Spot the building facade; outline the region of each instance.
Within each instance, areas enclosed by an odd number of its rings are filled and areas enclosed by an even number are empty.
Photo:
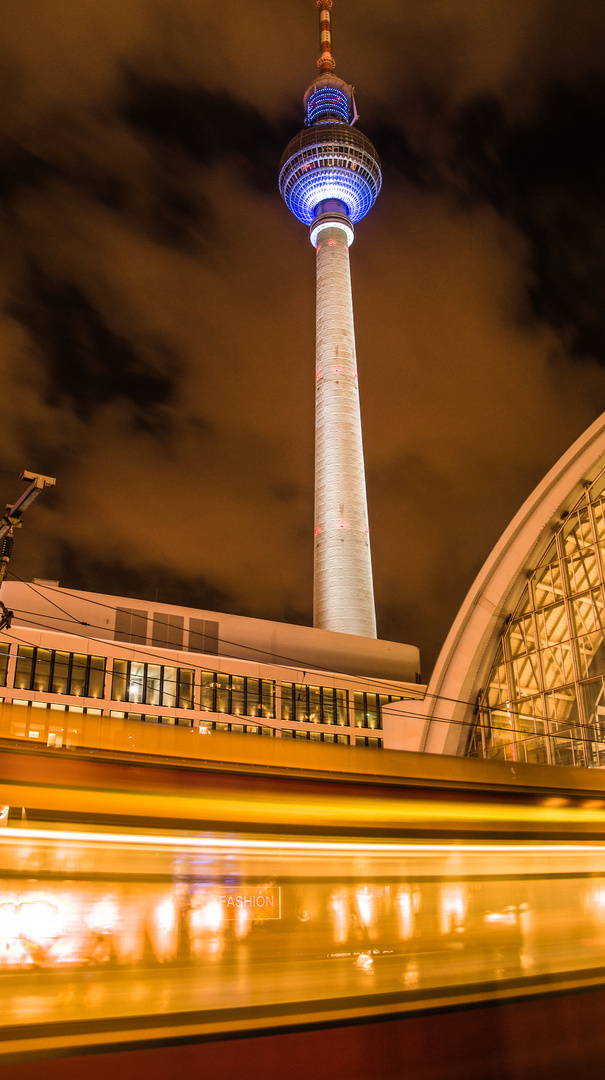
[[[13,736],[54,743],[65,726],[59,713],[124,720],[170,727],[196,728],[206,733],[224,731],[336,744],[383,747],[382,709],[392,701],[418,694],[419,662],[417,648],[295,626],[159,604],[148,605],[126,598],[64,590],[54,583],[7,582],[2,589],[3,603],[14,612],[11,628],[3,632],[0,642],[0,696],[5,703],[24,706],[23,715],[13,709]]]

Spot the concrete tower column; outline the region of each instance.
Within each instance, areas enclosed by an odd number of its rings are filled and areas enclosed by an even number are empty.
[[[320,628],[376,638],[376,627],[366,495],[348,246],[353,240],[353,226],[344,215],[325,215],[314,223],[310,233],[317,252],[315,495],[314,624]]]

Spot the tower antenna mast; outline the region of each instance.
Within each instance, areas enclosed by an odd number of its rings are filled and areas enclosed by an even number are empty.
[[[335,61],[332,55],[331,30],[331,18],[330,13],[332,6],[332,0],[317,0],[317,5],[320,10],[320,57],[316,63],[322,73],[332,72],[335,67]]]
[[[376,638],[376,628],[350,275],[349,250],[354,238],[354,225],[370,211],[381,188],[381,165],[372,143],[353,124],[357,118],[352,87],[334,74],[330,14],[333,0],[316,0],[320,19],[320,73],[304,94],[305,128],[289,143],[281,161],[279,183],[281,194],[292,213],[310,227],[310,239],[316,250],[316,403],[314,565],[314,627]]]

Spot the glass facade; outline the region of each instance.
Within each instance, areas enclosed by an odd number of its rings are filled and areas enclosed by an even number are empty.
[[[0,643],[0,685],[5,686],[7,685],[8,662],[10,651],[10,645],[7,643]]]
[[[469,756],[580,766],[605,766],[605,469],[583,494],[573,510],[561,522],[544,557],[529,578],[516,609],[502,633],[485,689],[479,695],[477,724],[471,736]]]
[[[0,643],[0,686],[11,685],[14,690],[98,699],[103,708],[96,709],[14,697],[5,700],[37,709],[68,709],[154,724],[191,727],[198,713],[225,714],[225,720],[201,720],[201,726],[209,730],[237,732],[273,736],[277,729],[265,723],[275,719],[307,725],[307,729],[281,728],[282,737],[322,742],[382,746],[382,740],[363,738],[351,740],[348,734],[317,730],[313,725],[325,725],[336,729],[348,728],[352,722],[350,707],[354,702],[355,727],[373,729],[382,728],[381,710],[384,704],[402,698],[367,692],[350,692],[345,688],[303,683],[281,682],[281,705],[277,708],[275,680],[117,658],[108,661],[106,657],[21,645],[11,654],[14,667],[10,667],[11,643]],[[110,706],[114,703],[139,707],[137,711],[121,711]],[[164,709],[187,710],[190,715],[178,716],[162,713]]]
[[[193,669],[182,668],[117,659],[114,658],[111,696],[113,700],[124,701],[131,703],[190,709],[194,707],[193,695],[194,677]]]
[[[392,702],[400,701],[401,697],[362,692],[354,692],[355,726],[373,729],[382,729],[382,706]]]
[[[59,651],[23,645],[18,645],[14,683],[16,689],[97,698],[104,698],[105,657]],[[6,665],[8,654],[2,656]]]
[[[275,714],[275,682],[271,680],[206,671],[201,672],[201,710],[243,716],[273,718]]]
[[[299,740],[349,745],[349,735],[308,730],[287,729],[281,728],[281,737]]]
[[[297,683],[281,682],[281,719],[299,722],[319,723],[342,726],[348,726],[348,692],[344,689]]]

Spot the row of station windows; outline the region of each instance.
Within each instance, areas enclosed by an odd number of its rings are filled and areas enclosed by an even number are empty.
[[[274,680],[202,670],[197,684],[194,669],[115,658],[110,672],[111,699],[117,702],[224,714],[272,719],[276,717],[276,685]],[[17,649],[14,680],[14,689],[96,699],[105,698],[106,657],[19,645]],[[349,726],[349,692],[345,689],[303,683],[281,682],[281,720],[344,727]],[[354,723],[357,728],[380,729],[382,705],[402,699],[396,696],[354,691]],[[0,643],[0,685],[7,685],[10,643]],[[117,715],[144,716],[154,722],[150,714],[121,714]],[[174,722],[174,718],[162,718],[163,722]]]
[[[52,715],[63,713],[101,717],[103,711],[99,708],[58,705],[53,703],[33,702],[23,699],[5,699],[0,696],[0,704],[7,700],[8,704],[24,706],[24,717],[30,717],[28,722],[25,718],[21,726],[16,722],[15,736],[36,738],[49,736],[54,746],[56,732],[63,732],[63,723],[57,715],[53,728]],[[356,746],[383,748],[383,740],[376,737],[356,736],[352,741],[348,735],[338,732],[322,732],[318,730],[282,729],[279,730],[280,738],[332,744],[349,745],[353,741]],[[216,721],[206,721],[200,727],[201,733],[209,733],[213,731],[251,734],[269,737],[277,737],[278,729],[267,725],[256,725]],[[110,717],[154,724],[192,728],[193,722],[190,717],[133,712],[111,711]],[[42,719],[44,713],[48,719]]]

